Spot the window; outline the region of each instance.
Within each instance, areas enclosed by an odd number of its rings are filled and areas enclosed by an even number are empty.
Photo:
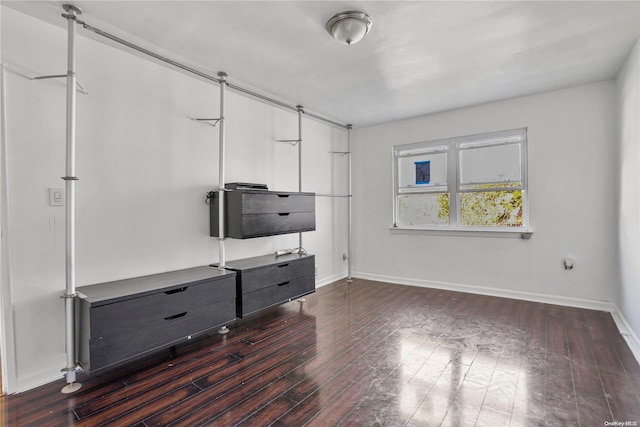
[[[435,230],[506,231],[528,232],[528,216],[526,172],[527,168],[526,156],[527,150],[526,128],[493,133],[394,146],[393,166],[394,172],[394,228]]]

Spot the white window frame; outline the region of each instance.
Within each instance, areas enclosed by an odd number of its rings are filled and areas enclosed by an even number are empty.
[[[498,237],[520,237],[524,239],[530,238],[532,233],[529,220],[527,133],[527,128],[517,129],[407,144],[393,145],[393,226],[389,229],[395,233],[409,233],[467,235]],[[502,146],[508,144],[519,144],[521,149],[520,154],[521,186],[497,187],[493,189],[462,189],[460,169],[460,162],[461,152],[479,145],[483,147]],[[522,190],[523,205],[522,210],[522,226],[516,227],[477,227],[461,226],[458,208],[462,194],[473,192],[484,192],[497,190]],[[400,159],[422,153],[431,153],[435,147],[443,147],[447,157],[447,179],[446,190],[433,187],[400,188],[400,170],[399,165]],[[449,225],[398,225],[399,217],[399,196],[405,194],[436,194],[445,192],[449,193]]]

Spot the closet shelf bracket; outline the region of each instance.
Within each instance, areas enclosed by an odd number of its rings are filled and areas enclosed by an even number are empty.
[[[51,75],[39,76],[33,77],[23,76],[31,80],[42,80],[51,79],[62,78],[66,78],[69,76],[66,74],[63,74],[59,75]],[[88,95],[88,91],[78,82],[76,80],[76,87],[78,91],[86,95]]]
[[[282,142],[287,143],[293,146],[295,146],[303,140],[299,139],[287,139],[285,140],[276,140],[276,142]]]
[[[189,117],[191,120],[201,122],[208,125],[215,127],[222,119],[220,118],[195,118]]]

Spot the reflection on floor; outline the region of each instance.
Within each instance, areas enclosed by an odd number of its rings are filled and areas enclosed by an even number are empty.
[[[70,397],[60,393],[63,381],[21,394],[2,398],[3,417],[8,426],[89,425],[110,424],[128,426],[184,425],[247,426],[527,426],[550,425],[591,426],[615,425],[614,421],[640,426],[640,368],[608,313],[355,279],[352,284],[342,281],[323,287],[303,302],[292,302],[237,324],[225,338],[215,334],[114,371],[92,376],[81,375],[82,389]]]

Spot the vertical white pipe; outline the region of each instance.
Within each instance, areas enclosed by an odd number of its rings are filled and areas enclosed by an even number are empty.
[[[302,115],[304,111],[304,108],[301,104],[296,106],[298,113],[298,191],[302,193],[302,174],[303,170],[302,163]],[[299,244],[298,246],[301,250],[303,246],[302,241],[302,234],[300,231],[299,236]]]
[[[0,303],[0,321],[2,336],[0,343],[0,357],[2,368],[2,393],[11,393],[16,389],[16,360],[12,297],[11,280],[12,282],[10,247],[11,249],[9,225],[10,221],[9,217],[8,160],[8,132],[7,109],[6,72],[5,66],[0,63],[0,126],[2,130],[0,137],[0,205],[1,209],[0,214],[2,233],[0,252],[0,270],[1,274]]]
[[[227,73],[219,71],[218,75],[220,78],[220,110],[219,131],[219,185],[218,194],[219,202],[218,206],[219,210],[218,214],[219,220],[218,226],[219,232],[219,260],[218,267],[223,269],[226,265],[225,240],[225,196],[224,192],[225,186],[225,103],[225,94]]]
[[[61,391],[68,394],[80,388],[80,384],[74,384],[76,377],[76,358],[74,304],[76,283],[75,270],[75,183],[77,179],[75,175],[76,125],[76,103],[75,44],[76,22],[77,14],[82,13],[81,9],[71,5],[63,5],[64,9],[67,13],[63,15],[68,20],[68,52],[67,75],[66,138],[66,175],[64,176],[66,201],[65,207],[66,253],[66,292],[64,296],[65,304],[65,332],[67,365],[65,369],[67,386]]]
[[[348,206],[347,243],[347,257],[348,273],[347,280],[348,282],[352,281],[352,256],[351,252],[352,248],[352,177],[351,173],[352,161],[351,142],[350,139],[352,124],[347,124],[347,152],[348,160],[347,169],[348,191]]]

